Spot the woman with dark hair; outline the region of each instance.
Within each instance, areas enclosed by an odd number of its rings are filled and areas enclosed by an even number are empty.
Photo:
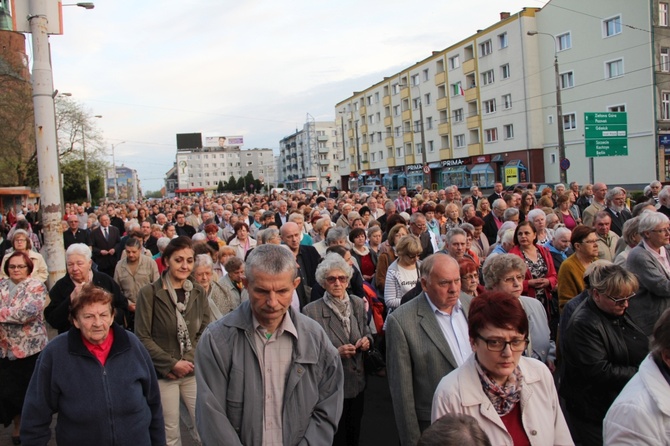
[[[0,281],[0,384],[0,421],[6,426],[13,422],[12,440],[14,444],[20,444],[21,413],[27,389],[39,354],[47,343],[47,333],[43,313],[47,295],[46,287],[40,280],[30,277],[35,265],[25,252],[13,251],[4,262],[3,271],[8,278]]]
[[[647,336],[627,313],[629,301],[638,292],[638,281],[634,274],[617,265],[612,264],[595,269],[589,277],[589,296],[573,313],[565,332],[566,338],[561,344],[562,359],[565,367],[565,375],[561,385],[561,394],[565,399],[574,435],[584,446],[603,445],[602,426],[607,410],[633,375],[649,351]]]
[[[233,225],[233,230],[235,235],[228,243],[228,245],[236,250],[236,256],[244,261],[248,252],[257,245],[257,241],[249,236],[249,226],[245,223],[239,221]]]
[[[527,265],[525,276],[523,283],[523,294],[530,297],[534,297],[540,301],[544,305],[548,315],[551,315],[551,291],[557,286],[557,276],[551,254],[548,249],[541,245],[537,244],[537,235],[534,227],[532,223],[528,221],[523,221],[517,226],[514,233],[514,246],[509,253],[521,257]]]
[[[473,251],[477,254],[480,259],[485,259],[489,250],[489,244],[488,239],[483,232],[484,221],[479,217],[474,217],[467,221],[474,227],[472,247]]]
[[[119,444],[142,446],[166,445],[165,434],[158,382],[148,353],[136,337],[114,322],[113,297],[109,292],[87,283],[71,302],[69,316],[73,327],[50,342],[40,354],[26,397],[22,418],[21,439],[25,444],[46,445],[52,437],[51,427],[53,416],[57,412],[56,442],[65,445],[104,445]]]
[[[573,196],[572,192],[567,192],[557,198],[557,206],[554,210],[554,214],[558,217],[559,222],[572,231],[578,224],[581,224],[581,220],[578,215],[574,214],[572,209],[573,201]]]
[[[188,410],[193,426],[195,426],[195,408],[196,386],[194,372],[194,358],[197,342],[210,320],[210,309],[206,293],[200,285],[189,280],[195,264],[195,255],[190,238],[182,235],[170,241],[163,253],[162,259],[167,268],[157,281],[142,288],[137,298],[135,332],[140,340],[148,350],[159,378],[159,385],[168,445],[180,445],[179,399],[183,400]],[[193,430],[192,434],[197,440],[197,434]]]
[[[351,230],[348,237],[352,245],[351,255],[356,259],[361,273],[365,281],[371,282],[375,276],[375,272],[377,263],[377,254],[366,245],[366,234],[364,229],[360,228],[355,228]]]
[[[380,253],[378,259],[376,271],[375,284],[377,289],[380,294],[383,294],[386,281],[386,274],[389,267],[397,258],[395,247],[399,240],[403,237],[408,235],[408,228],[404,225],[397,225],[392,228],[389,233],[389,238],[387,241],[389,249],[384,250],[380,249]]]
[[[491,292],[482,294],[471,301],[468,318],[469,337],[473,352],[466,362],[441,380],[434,395],[431,418],[433,422],[449,413],[461,413],[474,417],[489,438],[492,444],[532,444],[554,445],[573,445],[572,440],[560,407],[552,375],[547,367],[535,359],[522,356],[528,345],[529,324],[527,316],[519,299],[505,292]]]
[[[519,221],[524,221],[526,216],[529,212],[535,208],[536,204],[536,199],[533,191],[529,190],[523,192],[521,198],[521,202],[519,208]]]

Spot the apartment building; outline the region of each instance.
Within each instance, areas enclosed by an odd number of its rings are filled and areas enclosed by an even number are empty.
[[[526,30],[536,29],[535,18],[538,8],[525,8],[517,14],[501,13],[501,21],[441,51],[434,51],[431,56],[336,104],[336,118],[344,130],[344,159],[340,165],[341,181],[349,187],[362,183],[381,181],[392,191],[402,185],[412,186],[419,184],[435,188],[455,184],[463,188],[475,185],[490,187],[496,181],[544,181],[542,128],[540,117],[530,111],[541,107],[540,78],[527,75],[535,69],[536,62],[525,55],[530,37]]]
[[[279,141],[280,154],[277,166],[278,172],[278,183],[283,183],[285,187],[293,190],[303,188],[318,190],[324,190],[330,186],[340,187],[339,161],[341,152],[338,148],[338,132],[334,121],[316,121],[308,115],[307,120],[302,129],[290,135],[286,136]]]

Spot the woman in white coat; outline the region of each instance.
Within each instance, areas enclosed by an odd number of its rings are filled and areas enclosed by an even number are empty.
[[[670,309],[667,309],[655,324],[651,346],[651,352],[641,364],[638,372],[627,384],[609,409],[605,418],[603,426],[604,444],[616,446],[670,445]]]

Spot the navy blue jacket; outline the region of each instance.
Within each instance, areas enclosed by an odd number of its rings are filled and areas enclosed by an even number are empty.
[[[164,423],[158,382],[151,358],[145,348],[135,336],[114,323],[111,328],[114,332],[114,343],[104,366],[94,357],[83,343],[80,330],[73,328],[52,340],[40,354],[24,402],[21,427],[21,438],[24,445],[46,445],[52,436],[50,426],[54,412],[58,414],[56,429],[56,440],[59,445],[131,446],[150,446],[166,444]]]

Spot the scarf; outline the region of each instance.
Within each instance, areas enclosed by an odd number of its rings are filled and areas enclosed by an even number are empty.
[[[350,320],[351,314],[351,301],[346,291],[343,299],[336,298],[332,297],[326,290],[323,297],[324,304],[330,308],[341,322],[346,335],[348,337],[350,336],[351,328],[351,324]]]
[[[190,280],[186,279],[182,286],[185,293],[185,299],[183,303],[179,302],[174,288],[166,272],[164,273],[163,280],[167,291],[175,307],[175,311],[177,322],[177,336],[180,347],[180,352],[181,358],[187,352],[191,350],[192,346],[187,325],[183,316],[189,303],[190,293],[193,289],[193,285]]]
[[[490,400],[499,416],[504,416],[510,413],[514,408],[516,404],[520,401],[523,377],[518,365],[513,372],[508,378],[506,383],[501,386],[491,379],[484,371],[476,358],[475,365],[484,392]]]

